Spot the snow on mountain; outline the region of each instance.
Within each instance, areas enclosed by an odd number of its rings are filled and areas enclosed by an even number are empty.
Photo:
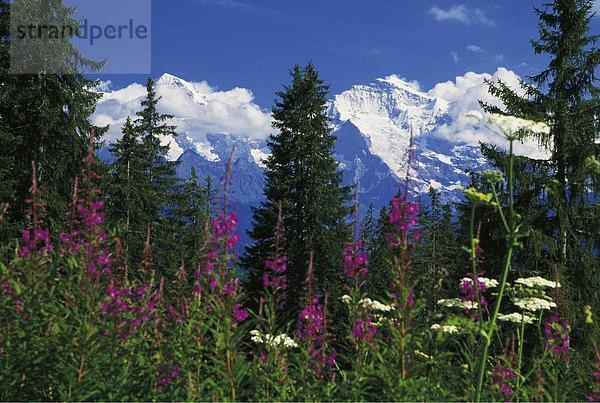
[[[191,147],[208,160],[216,162],[220,158],[213,151],[211,142],[206,137],[211,134],[229,134],[259,141],[267,137],[272,131],[270,113],[261,109],[255,102],[251,91],[243,88],[235,88],[223,91],[215,89],[205,82],[190,82],[169,74],[165,74],[156,81],[156,92],[161,98],[158,105],[160,112],[175,116],[171,123],[177,126],[178,139],[161,139],[165,144],[171,142],[172,148],[169,158],[176,159]],[[92,122],[98,125],[111,125],[105,140],[110,142],[121,136],[121,129],[128,115],[134,119],[147,92],[144,85],[135,83],[123,88],[112,91],[104,86]]]
[[[478,147],[462,142],[453,143],[435,134],[437,129],[449,125],[452,120],[449,114],[450,102],[422,91],[414,84],[394,75],[379,79],[368,85],[357,85],[333,97],[328,109],[338,138],[338,147],[336,153],[346,166],[347,174],[350,183],[358,184],[363,199],[378,199],[381,195],[373,194],[372,188],[388,189],[392,180],[394,193],[406,176],[411,129],[414,143],[413,162],[409,174],[411,191],[424,194],[431,187],[437,188],[449,199],[455,199],[457,189],[468,183],[468,170],[479,168],[486,163],[479,154]],[[365,146],[361,146],[356,134],[357,130],[364,139]],[[361,155],[356,154],[347,156],[360,147],[364,148]],[[349,145],[340,150],[339,143],[350,142],[355,146]],[[382,164],[386,167],[392,178],[383,174]]]
[[[494,102],[487,94],[485,79],[517,83],[519,78],[513,72],[500,68],[493,75],[468,73],[451,81],[438,84],[428,92],[421,90],[417,84],[393,75],[375,80],[370,84],[358,85],[333,96],[328,105],[328,112],[337,138],[335,156],[344,172],[345,183],[357,186],[361,204],[365,206],[371,203],[376,207],[384,206],[403,186],[407,171],[407,158],[412,129],[414,143],[413,160],[409,174],[409,191],[423,195],[432,187],[438,189],[446,200],[457,200],[460,187],[469,185],[469,172],[484,169],[486,162],[479,152],[479,141],[501,144],[505,141],[482,131],[463,119],[465,111],[478,107],[477,99]],[[223,175],[230,151],[235,142],[239,148],[235,158],[232,201],[238,205],[243,228],[250,224],[250,206],[257,206],[262,198],[264,164],[269,152],[265,139],[272,133],[270,114],[254,103],[251,91],[239,87],[225,91],[216,90],[205,82],[190,82],[166,73],[156,82],[157,94],[162,97],[159,103],[160,111],[175,116],[171,123],[177,126],[178,137],[161,139],[170,145],[169,159],[180,161],[178,172],[184,178],[193,165],[201,177],[211,176],[216,184]],[[112,124],[107,141],[112,141],[119,136],[121,126],[127,116],[134,116],[145,94],[145,87],[138,83],[116,91],[105,90],[94,117],[95,124]],[[531,152],[537,149],[528,144],[524,149]],[[111,159],[105,149],[101,154],[105,159]]]
[[[404,175],[406,159],[406,154],[409,144],[411,126],[415,136],[431,131],[435,127],[443,122],[446,117],[447,105],[445,101],[433,98],[415,88],[410,84],[396,76],[390,76],[383,79],[379,79],[369,85],[357,85],[339,95],[335,95],[330,107],[330,114],[338,128],[346,121],[351,121],[363,134],[369,146],[369,151],[380,157],[387,165],[391,171],[399,177]]]

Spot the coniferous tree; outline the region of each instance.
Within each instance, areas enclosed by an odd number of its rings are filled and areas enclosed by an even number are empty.
[[[376,298],[387,301],[390,281],[395,263],[395,255],[388,245],[388,234],[393,233],[393,226],[390,222],[389,215],[390,210],[384,206],[380,211],[375,226],[374,233],[367,240],[366,246],[369,259],[369,272],[365,289],[367,294]]]
[[[199,182],[199,178],[193,166],[190,171],[190,175],[180,183],[176,197],[176,204],[172,213],[174,217],[176,236],[178,243],[177,254],[180,258],[181,264],[188,268],[194,269],[198,263],[198,259],[201,247],[205,239],[206,231],[206,224],[208,220],[209,214],[207,210],[208,202],[208,189]]]
[[[465,266],[461,267],[459,256],[460,248],[458,242],[456,227],[452,220],[453,215],[451,206],[447,204],[442,204],[440,192],[431,187],[429,191],[430,205],[421,207],[419,218],[419,225],[421,236],[416,248],[413,262],[415,275],[419,284],[418,290],[422,290],[421,298],[425,301],[429,310],[435,310],[437,300],[455,294],[458,286],[458,280],[463,277],[467,270]]]
[[[31,183],[32,161],[36,163],[37,180],[42,190],[48,213],[48,217],[52,225],[59,225],[70,198],[73,181],[80,171],[91,127],[89,120],[99,96],[94,90],[96,83],[80,73],[80,69],[85,68],[93,71],[102,65],[85,58],[68,41],[53,49],[52,59],[62,64],[54,67],[61,70],[63,74],[47,74],[42,71],[36,74],[10,74],[10,11],[9,2],[2,0],[0,4],[0,143],[3,167],[0,172],[1,202],[11,204],[6,218],[8,233],[0,234],[5,242],[24,225],[27,194]],[[78,26],[72,16],[74,10],[65,7],[62,1],[18,0],[11,4],[32,13],[44,9],[44,15],[56,26]],[[19,18],[27,17],[22,11]]]
[[[121,139],[111,144],[110,151],[115,158],[114,162],[110,165],[109,170],[107,189],[107,196],[110,226],[121,228],[121,236],[126,252],[142,250],[145,234],[139,223],[144,222],[145,212],[143,208],[144,204],[140,187],[144,182],[144,167],[145,163],[142,144],[129,116],[123,126]]]
[[[266,162],[266,174],[265,201],[253,211],[254,228],[248,233],[254,243],[247,248],[243,263],[248,273],[246,284],[255,294],[260,293],[264,263],[271,250],[272,239],[277,221],[279,202],[282,208],[287,241],[286,251],[288,266],[288,306],[293,311],[298,308],[306,277],[310,253],[314,251],[315,285],[320,293],[329,293],[331,300],[340,295],[342,280],[342,248],[350,233],[344,220],[351,210],[346,205],[349,200],[349,189],[341,186],[342,174],[332,154],[335,141],[326,112],[328,86],[324,85],[313,65],[309,64],[304,69],[297,66],[291,71],[292,83],[281,92],[273,110],[274,127],[278,132],[269,139],[268,144],[272,152]]]
[[[589,156],[598,156],[598,128],[599,104],[595,73],[600,60],[600,53],[595,46],[598,36],[588,34],[593,4],[588,0],[557,0],[545,5],[545,9],[536,9],[539,19],[539,39],[531,42],[536,53],[549,55],[548,67],[540,73],[529,78],[529,83],[522,83],[527,95],[523,98],[503,83],[490,84],[490,92],[502,100],[506,108],[502,109],[483,104],[486,110],[544,121],[551,125],[550,135],[537,136],[538,141],[552,153],[549,161],[537,161],[521,157],[517,159],[516,178],[517,191],[516,204],[526,208],[519,211],[524,217],[530,235],[520,256],[523,270],[536,270],[553,277],[556,268],[562,275],[572,301],[589,301],[598,306],[599,302],[596,291],[600,286],[598,271],[598,221],[600,217],[595,201],[598,197],[591,193],[591,176],[585,166]],[[506,154],[485,146],[484,153],[496,167],[506,172],[507,163]]]
[[[156,93],[155,81],[149,76],[146,85],[147,96],[141,103],[142,110],[136,113],[137,117],[134,123],[135,130],[141,139],[144,162],[143,170],[144,180],[140,187],[145,215],[142,225],[151,230],[152,252],[155,263],[166,270],[173,269],[178,265],[178,258],[175,254],[177,241],[174,234],[175,228],[172,212],[175,202],[174,198],[178,180],[176,176],[176,170],[177,162],[168,161],[169,144],[163,144],[166,136],[176,136],[175,127],[167,123],[173,116],[160,113],[158,109],[160,98]]]
[[[126,233],[125,247],[128,252],[130,263],[139,264],[143,258],[145,244],[149,230],[154,264],[165,271],[175,271],[180,262],[180,258],[176,253],[178,249],[177,228],[176,217],[172,214],[175,208],[178,183],[175,169],[178,162],[168,161],[169,144],[163,144],[166,136],[175,136],[175,127],[167,123],[173,116],[162,114],[158,111],[159,98],[156,93],[154,80],[149,76],[146,87],[148,93],[141,104],[142,108],[134,122],[128,119],[123,130],[123,137],[111,146],[117,160],[112,164],[112,181],[111,185],[109,218]]]

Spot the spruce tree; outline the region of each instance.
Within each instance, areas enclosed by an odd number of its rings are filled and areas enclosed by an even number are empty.
[[[517,194],[516,203],[522,206],[533,206],[520,211],[528,225],[530,236],[521,255],[522,261],[536,264],[526,257],[545,256],[545,267],[523,266],[525,270],[537,269],[552,277],[557,269],[561,273],[572,301],[587,301],[599,305],[596,291],[600,286],[598,271],[598,232],[599,210],[594,207],[597,196],[591,193],[591,176],[585,165],[589,157],[598,155],[598,123],[599,107],[595,71],[600,61],[600,53],[595,46],[598,36],[588,34],[593,2],[588,0],[557,0],[535,10],[539,18],[539,39],[532,41],[535,53],[548,55],[549,59],[547,68],[523,84],[527,96],[522,97],[502,83],[490,85],[490,92],[502,100],[506,108],[502,109],[483,104],[486,110],[544,121],[551,125],[550,135],[537,137],[538,141],[552,153],[549,161],[536,161],[519,157],[519,166],[516,170]],[[506,171],[506,155],[488,147],[483,150],[496,167]]]
[[[52,57],[62,63],[59,67],[63,74],[46,74],[41,71],[36,74],[10,74],[10,11],[9,2],[2,0],[0,4],[0,137],[0,153],[3,157],[3,168],[0,172],[1,202],[10,204],[7,220],[11,223],[7,233],[0,234],[4,241],[10,239],[23,225],[25,218],[25,203],[31,183],[32,161],[36,163],[37,179],[45,201],[51,225],[60,225],[69,200],[74,179],[80,172],[91,128],[89,119],[94,110],[99,94],[93,91],[96,83],[80,73],[81,69],[95,70],[102,65],[85,58],[69,43],[56,47]],[[31,0],[26,3],[22,0],[13,2],[13,6],[26,4],[27,11],[44,10],[46,18],[51,18],[54,26],[78,26],[77,22],[72,18],[74,10],[68,8],[60,1]]]
[[[177,203],[176,196],[178,189],[178,181],[175,170],[177,162],[168,161],[169,144],[163,144],[165,136],[175,136],[175,127],[167,123],[173,116],[162,114],[158,111],[159,98],[156,93],[154,80],[149,76],[146,87],[148,93],[141,104],[142,110],[138,112],[135,121],[128,119],[123,129],[123,137],[112,145],[112,151],[116,159],[111,168],[110,204],[109,219],[120,227],[125,235],[125,247],[129,254],[130,264],[139,264],[143,258],[145,241],[149,230],[154,264],[165,271],[174,271],[180,263],[180,258],[177,254],[177,220],[173,213]]]
[[[208,204],[208,188],[201,184],[195,168],[191,167],[189,178],[182,180],[178,187],[176,198],[175,206],[172,212],[174,218],[175,228],[175,234],[177,241],[177,254],[180,258],[180,263],[185,267],[189,269],[194,269],[198,263],[200,249],[205,239],[206,233],[206,223],[208,222],[209,214],[207,210]]]
[[[369,272],[366,285],[366,291],[367,295],[386,301],[388,296],[390,281],[395,263],[395,257],[394,252],[388,247],[388,234],[393,233],[393,226],[390,222],[389,215],[389,208],[383,207],[379,212],[373,233],[367,240],[366,246],[369,259]],[[369,222],[365,221],[365,228]]]
[[[268,142],[271,152],[266,162],[266,174],[265,201],[253,211],[253,227],[249,234],[253,242],[247,249],[242,263],[247,272],[246,286],[257,296],[262,287],[261,282],[265,261],[269,255],[278,215],[278,207],[281,202],[286,231],[288,292],[287,306],[292,312],[299,307],[306,277],[310,253],[314,251],[315,286],[320,294],[328,293],[331,301],[340,295],[342,286],[342,248],[350,233],[345,221],[351,209],[346,205],[350,199],[348,187],[341,187],[342,174],[332,154],[335,141],[326,112],[328,88],[319,77],[313,65],[309,64],[304,68],[297,66],[291,71],[292,83],[279,93],[273,112],[274,126],[278,133],[271,136]]]
[[[147,96],[141,103],[142,110],[136,113],[137,118],[134,122],[134,127],[141,141],[144,160],[143,172],[144,178],[140,188],[145,216],[141,224],[150,229],[153,258],[157,265],[167,270],[176,268],[179,260],[175,253],[177,241],[175,238],[172,212],[177,184],[176,170],[177,162],[168,161],[169,144],[163,144],[165,136],[176,137],[175,126],[167,123],[173,116],[160,113],[158,109],[160,98],[156,93],[155,83],[152,77],[148,77],[146,85]]]
[[[145,180],[144,173],[144,151],[137,132],[134,127],[130,117],[128,117],[122,129],[122,137],[110,145],[110,152],[116,160],[109,166],[109,175],[107,175],[107,196],[109,216],[108,215],[110,225],[121,230],[120,236],[128,253],[132,251],[136,257],[143,248],[146,232],[139,224],[145,221],[144,201],[140,189]]]

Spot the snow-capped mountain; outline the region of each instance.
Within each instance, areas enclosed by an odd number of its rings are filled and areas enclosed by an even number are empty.
[[[486,162],[481,158],[478,147],[460,142],[452,143],[437,135],[436,129],[450,124],[452,120],[448,112],[449,103],[443,99],[435,97],[421,91],[413,84],[395,76],[375,80],[370,85],[357,85],[333,97],[329,107],[329,113],[335,128],[337,139],[336,157],[345,167],[347,180],[357,185],[364,201],[389,200],[390,194],[395,193],[399,184],[403,183],[408,173],[410,190],[417,193],[427,192],[430,187],[440,190],[447,199],[455,199],[457,190],[463,185],[468,184],[468,171],[481,167]],[[411,169],[407,167],[412,130],[413,141]]]
[[[362,206],[372,203],[377,208],[383,206],[402,188],[407,172],[407,160],[412,130],[414,148],[409,176],[409,189],[415,193],[426,193],[430,186],[440,190],[445,199],[457,199],[459,187],[469,184],[468,171],[479,168],[485,164],[476,145],[448,139],[437,134],[438,129],[452,124],[451,103],[441,98],[419,90],[415,84],[392,75],[365,85],[357,85],[331,98],[327,109],[336,138],[335,156],[344,172],[346,184],[356,185]],[[180,162],[178,173],[181,177],[187,177],[193,165],[201,177],[211,176],[216,185],[224,174],[228,157],[235,142],[238,149],[234,159],[233,191],[231,198],[239,211],[242,228],[248,228],[250,224],[250,208],[259,204],[262,197],[264,161],[269,151],[265,141],[270,133],[270,113],[254,105],[251,92],[242,88],[220,93],[204,83],[192,83],[166,73],[156,83],[157,92],[162,98],[159,104],[161,111],[175,116],[172,123],[178,127],[178,137],[161,139],[170,146],[169,158]],[[113,129],[128,115],[134,114],[145,94],[145,88],[139,85],[105,94],[98,106],[96,124],[107,124],[107,116],[111,116]],[[215,117],[246,119],[246,127],[250,126],[252,133],[247,133],[228,122],[223,123],[215,118]]]

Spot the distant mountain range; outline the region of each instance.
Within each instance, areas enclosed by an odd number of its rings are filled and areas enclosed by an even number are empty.
[[[439,129],[453,124],[450,110],[453,103],[420,90],[412,83],[395,76],[389,76],[365,85],[357,85],[332,97],[328,105],[328,111],[337,141],[334,154],[345,174],[345,183],[356,185],[362,207],[372,204],[377,208],[384,206],[403,186],[407,172],[407,159],[412,129],[414,142],[413,163],[409,173],[409,190],[415,194],[424,194],[432,187],[438,189],[446,200],[457,200],[460,196],[459,189],[469,184],[469,171],[483,169],[485,162],[476,143],[450,140],[438,134]],[[269,152],[266,143],[267,132],[264,136],[221,133],[198,133],[194,131],[194,109],[213,107],[211,100],[215,95],[202,86],[165,73],[157,82],[157,92],[165,98],[177,93],[176,103],[186,106],[183,116],[175,116],[173,123],[180,128],[178,137],[162,139],[170,145],[169,159],[179,160],[178,175],[186,178],[193,166],[201,177],[211,176],[217,184],[224,173],[233,144],[238,144],[235,157],[231,199],[238,209],[242,229],[249,228],[251,221],[251,207],[261,203],[264,183],[263,162]],[[99,107],[98,117],[125,105],[134,110],[143,96],[143,87],[139,86],[118,97],[110,96]],[[166,112],[172,113],[172,101],[167,99]],[[111,159],[106,149],[100,152],[104,159]],[[242,106],[244,113],[251,107]],[[268,111],[261,112],[268,117]]]

